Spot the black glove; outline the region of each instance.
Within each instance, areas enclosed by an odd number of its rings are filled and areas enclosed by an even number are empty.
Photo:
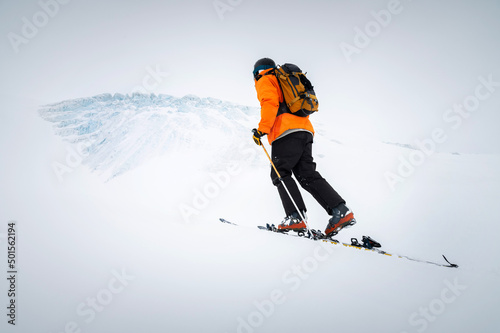
[[[268,134],[266,133],[264,133],[254,128],[252,131],[253,133],[253,139],[256,144],[260,146],[262,145],[260,138]]]

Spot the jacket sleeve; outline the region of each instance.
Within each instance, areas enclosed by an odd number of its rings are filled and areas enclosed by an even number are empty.
[[[261,118],[258,130],[265,133],[269,134],[274,123],[276,118],[279,106],[279,87],[275,86],[273,82],[269,76],[263,76],[260,80],[256,82],[257,97],[260,103],[261,107]]]

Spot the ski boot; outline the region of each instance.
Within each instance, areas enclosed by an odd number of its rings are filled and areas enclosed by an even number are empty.
[[[341,229],[354,225],[356,221],[351,210],[344,204],[340,204],[332,210],[332,215],[326,228],[325,231],[326,236],[329,237],[335,236]]]
[[[280,232],[287,232],[291,230],[296,232],[301,233],[305,232],[307,229],[306,223],[305,222],[301,220],[300,216],[296,211],[289,216],[285,217],[285,218],[282,223],[278,225],[277,231]],[[304,212],[303,215],[304,217]]]

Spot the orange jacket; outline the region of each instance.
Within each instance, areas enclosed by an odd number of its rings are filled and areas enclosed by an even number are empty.
[[[261,106],[261,119],[259,125],[258,130],[262,132],[267,133],[269,144],[272,144],[273,141],[286,131],[292,129],[302,129],[310,131],[314,134],[314,130],[308,116],[306,117],[302,117],[296,116],[290,113],[284,113],[276,117],[279,106],[279,102],[283,102],[283,95],[275,75],[269,74],[271,75],[263,75],[259,80],[255,82],[255,86],[257,93],[257,97]],[[260,74],[264,74],[273,69],[267,69]]]

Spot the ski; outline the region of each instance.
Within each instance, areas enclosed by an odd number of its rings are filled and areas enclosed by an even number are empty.
[[[403,255],[389,253],[380,249],[381,244],[377,242],[368,236],[362,236],[361,244],[356,238],[351,238],[351,243],[344,243],[330,237],[326,237],[323,232],[311,229],[308,235],[301,231],[295,235],[291,235],[286,232],[281,232],[273,225],[266,224],[266,226],[256,226],[261,230],[287,235],[287,236],[303,238],[315,241],[321,241],[335,245],[339,245],[356,249],[369,251],[387,256],[406,259],[412,261],[440,266],[441,267],[458,268],[459,266],[450,262],[444,255],[442,255],[446,263],[439,263],[431,261],[423,260]],[[220,222],[236,226],[239,224],[234,223],[220,217]]]

